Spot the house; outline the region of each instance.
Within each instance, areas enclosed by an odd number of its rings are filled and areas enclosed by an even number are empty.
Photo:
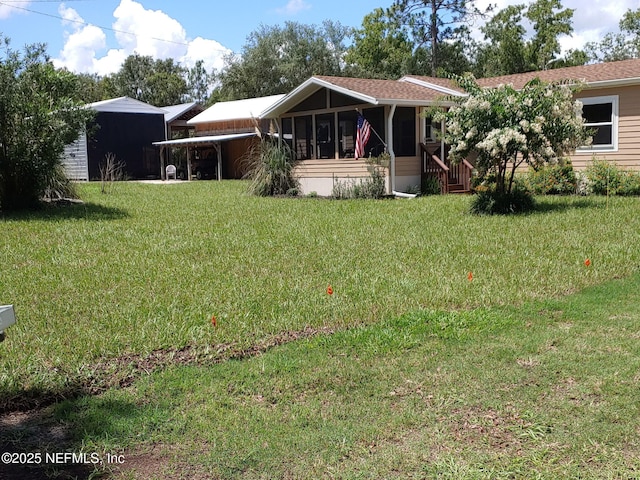
[[[247,153],[262,134],[270,133],[271,128],[270,121],[263,119],[262,112],[285,96],[284,94],[225,102],[218,102],[187,121],[186,124],[195,130],[193,137],[154,142],[163,152],[168,149],[185,151],[186,165],[178,165],[179,177],[190,179],[194,176],[197,178],[238,179],[244,175],[243,161]]]
[[[108,154],[113,154],[117,162],[122,162],[125,176],[135,179],[158,178],[161,174],[157,151],[152,143],[166,139],[165,110],[153,106],[128,97],[123,97],[89,104],[87,107],[97,111],[93,125],[89,125],[87,131],[83,132],[77,141],[65,148],[62,161],[69,178],[76,180],[92,180],[100,178],[100,169]]]
[[[387,182],[389,191],[402,191],[421,184],[429,175],[438,178],[443,191],[468,191],[472,166],[467,161],[455,166],[446,160],[446,146],[438,142],[435,132],[443,126],[431,124],[425,113],[432,105],[443,105],[442,97],[465,94],[449,79],[415,76],[406,76],[398,80],[382,80],[336,77],[314,76],[264,110],[261,117],[276,120],[279,134],[291,147],[300,162],[297,171],[303,192],[313,192],[329,196],[336,181],[349,178],[355,181],[368,177],[367,164],[364,158],[355,159],[354,151],[358,113],[370,123],[373,131],[366,146],[365,157],[378,155],[386,149],[391,157]],[[640,59],[581,66],[491,78],[479,79],[479,85],[490,87],[511,82],[516,88],[537,77],[545,81],[564,80],[579,80],[585,82],[585,88],[576,95],[582,101],[585,124],[596,131],[592,146],[578,149],[570,158],[577,170],[585,168],[593,157],[614,161],[623,168],[640,169],[638,135],[640,131]]]

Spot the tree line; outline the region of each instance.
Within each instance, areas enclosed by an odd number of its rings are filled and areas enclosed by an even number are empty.
[[[528,4],[513,5],[496,12],[491,7],[480,11],[475,0],[395,0],[389,8],[377,8],[365,16],[360,27],[352,28],[327,20],[316,26],[292,22],[272,26],[262,25],[248,35],[241,52],[227,55],[221,71],[207,71],[201,61],[189,69],[171,59],[159,60],[135,54],[127,58],[118,72],[107,76],[79,75],[79,99],[89,102],[120,96],[128,96],[158,106],[194,101],[207,105],[220,101],[287,93],[313,75],[329,75],[395,79],[407,74],[431,76],[460,75],[469,71],[479,78],[580,65],[590,62],[640,57],[640,10],[628,10],[620,21],[618,32],[608,34],[601,41],[588,44],[581,50],[561,53],[560,38],[573,32],[573,9],[564,8],[560,0],[537,0]],[[479,25],[482,40],[473,39],[470,29]]]

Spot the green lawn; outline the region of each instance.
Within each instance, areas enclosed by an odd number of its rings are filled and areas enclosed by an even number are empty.
[[[319,199],[268,199],[246,196],[242,182],[195,182],[176,185],[118,184],[110,195],[102,195],[97,184],[81,185],[86,205],[3,219],[0,246],[2,303],[14,303],[18,320],[0,349],[0,407],[35,405],[70,395],[74,399],[49,407],[58,421],[73,428],[75,446],[123,451],[128,455],[147,454],[152,445],[163,447],[158,478],[193,467],[205,478],[408,478],[635,478],[639,461],[638,382],[640,227],[639,198],[541,198],[539,212],[515,217],[474,217],[467,213],[469,197],[454,196],[378,201],[331,201]],[[273,349],[267,347],[300,337],[304,338]]]

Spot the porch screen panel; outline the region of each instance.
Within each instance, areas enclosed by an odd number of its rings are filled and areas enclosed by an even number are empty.
[[[362,113],[364,117],[369,123],[371,125],[372,129],[369,139],[365,147],[365,157],[378,156],[385,151],[386,133],[385,122],[384,107],[378,107],[363,109]]]
[[[293,151],[293,122],[292,118],[282,118],[282,138]]]
[[[294,134],[295,142],[295,155],[298,160],[304,160],[312,158],[312,116],[307,116],[295,117],[295,130]]]
[[[316,141],[317,145],[316,154],[317,158],[326,159],[335,158],[335,117],[333,113],[316,115]]]
[[[397,107],[393,121],[394,136],[393,143],[394,152],[396,156],[416,156],[416,110],[412,107]]]
[[[353,111],[339,112],[338,115],[338,136],[339,158],[353,158],[355,153],[355,144],[357,124],[357,113],[354,109]]]

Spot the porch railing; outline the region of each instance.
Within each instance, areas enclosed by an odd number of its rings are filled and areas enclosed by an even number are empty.
[[[434,153],[430,152],[424,143],[420,143],[420,147],[422,160],[422,177],[423,183],[426,178],[433,178],[437,179],[441,193],[464,192],[469,192],[471,188],[471,180],[473,167],[466,159],[457,164],[453,164],[446,159],[443,162],[437,154],[439,149]]]
[[[434,153],[429,152],[428,148],[424,143],[420,143],[420,147],[422,160],[422,183],[424,184],[425,179],[430,178],[435,178],[438,182],[441,193],[448,193],[449,189],[449,183],[448,181],[450,168]]]

